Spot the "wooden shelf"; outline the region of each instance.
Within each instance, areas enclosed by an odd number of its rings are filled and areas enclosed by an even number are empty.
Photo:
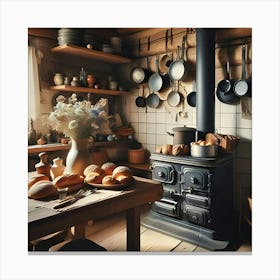
[[[66,54],[82,57],[91,59],[95,60],[99,60],[104,62],[116,64],[129,63],[131,60],[128,58],[117,55],[94,50],[83,47],[72,45],[67,44],[59,46],[58,46],[51,49],[52,52]]]
[[[100,89],[81,87],[75,87],[67,85],[61,85],[59,86],[51,86],[50,89],[52,90],[68,92],[77,92],[90,93],[106,95],[113,95],[118,96],[120,95],[124,96],[129,94],[129,92],[127,91],[120,91],[104,89]]]
[[[34,154],[42,152],[56,151],[65,150],[69,150],[71,146],[70,144],[52,143],[51,144],[39,145],[32,145],[28,146],[28,154]]]
[[[51,143],[50,144],[38,145],[29,145],[28,148],[28,154],[34,154],[42,152],[56,151],[65,150],[69,150],[71,146],[71,144]],[[126,139],[119,139],[121,140],[107,141],[96,141],[92,143],[94,144],[89,145],[89,150],[91,150],[95,148],[105,147],[109,147],[121,145],[128,145],[128,140]]]

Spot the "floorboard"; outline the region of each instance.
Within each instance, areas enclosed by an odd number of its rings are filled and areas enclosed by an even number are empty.
[[[89,221],[86,230],[86,237],[104,247],[110,252],[122,252],[126,251],[126,224],[125,213],[120,213],[122,214],[113,215],[105,219],[98,221]],[[141,225],[140,230],[140,248],[141,252],[189,252],[195,253],[198,252],[212,252],[207,249],[162,233],[155,230],[153,230]],[[250,242],[244,242],[237,251],[240,252],[250,252],[251,254],[252,248]],[[51,249],[54,251],[59,247],[59,245]]]

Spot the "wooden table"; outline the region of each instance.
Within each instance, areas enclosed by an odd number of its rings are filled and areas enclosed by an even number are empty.
[[[114,196],[81,206],[61,212],[48,208],[38,208],[36,207],[40,201],[32,199],[28,199],[28,239],[31,241],[46,235],[74,226],[74,238],[80,238],[85,237],[85,226],[88,220],[100,219],[113,214],[124,211],[126,212],[127,230],[127,251],[140,251],[140,209],[142,205],[158,200],[162,197],[163,189],[161,183],[148,179],[134,176],[135,180],[132,186]]]

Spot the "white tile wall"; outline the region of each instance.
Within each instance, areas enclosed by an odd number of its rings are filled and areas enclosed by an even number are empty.
[[[131,124],[135,131],[135,136],[150,153],[155,152],[157,146],[173,143],[173,137],[167,134],[167,132],[173,132],[172,128],[185,125],[191,127],[196,127],[196,108],[191,107],[187,104],[184,106],[187,113],[187,118],[178,118],[176,122],[176,113],[182,110],[182,105],[177,108],[172,108],[172,112],[169,112],[170,108],[166,105],[166,101],[162,101],[159,107],[155,109],[151,108],[138,108],[135,104],[135,100],[138,95],[138,91],[132,91],[130,95],[123,104],[123,110],[127,119]],[[251,156],[252,128],[252,120],[248,119],[242,118],[241,108],[241,104],[231,105],[222,103],[215,97],[215,131],[219,133],[233,135],[237,136],[241,139],[238,148],[235,170],[236,174],[235,179],[236,182],[243,192],[247,194],[251,192],[251,167],[252,163]]]

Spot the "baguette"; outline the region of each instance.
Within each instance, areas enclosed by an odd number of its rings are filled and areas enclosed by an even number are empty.
[[[41,180],[43,181],[39,181],[32,185],[28,191],[28,197],[34,199],[40,199],[56,195],[58,194],[57,190],[52,182],[48,180]]]
[[[73,189],[78,190],[76,189],[80,188],[84,186],[84,177],[78,174],[72,173],[67,173],[69,174],[64,174],[57,177],[53,180],[53,185],[54,183],[55,188],[60,189],[68,187],[70,192]]]
[[[36,174],[34,175],[28,179],[28,188],[29,190],[32,186],[33,185],[38,182],[41,181],[49,181],[49,179],[46,175],[42,174]]]

